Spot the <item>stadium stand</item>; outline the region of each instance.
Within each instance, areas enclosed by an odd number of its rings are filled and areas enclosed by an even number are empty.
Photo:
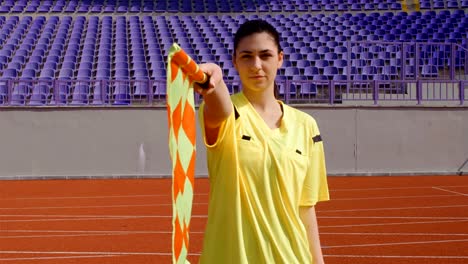
[[[169,48],[175,41],[198,62],[216,61],[223,67],[227,79],[235,88],[239,80],[232,64],[232,36],[239,25],[248,19],[261,18],[273,24],[281,33],[285,59],[284,67],[280,70],[278,81],[282,95],[317,94],[317,87],[330,87],[336,82],[353,81],[369,86],[369,81],[413,80],[438,78],[456,80],[466,76],[468,14],[464,12],[465,1],[446,1],[432,0],[420,1],[422,12],[402,12],[400,1],[350,0],[250,1],[243,0],[215,1],[65,1],[0,0],[0,70],[0,103],[6,105],[48,105],[52,104],[97,105],[110,103],[127,105],[138,99],[151,97],[160,98],[164,96],[165,58]]]

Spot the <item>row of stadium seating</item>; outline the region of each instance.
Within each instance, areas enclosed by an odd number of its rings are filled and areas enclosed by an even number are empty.
[[[284,11],[290,4],[296,9],[305,4],[309,11],[315,4],[322,7],[361,4],[361,10],[373,5],[375,12],[331,13],[276,13],[225,15],[184,15],[162,16],[136,15],[129,16],[115,15],[68,15],[64,9],[61,14],[14,15],[0,16],[0,104],[24,105],[71,104],[75,105],[112,103],[117,104],[129,104],[132,100],[152,95],[163,96],[165,92],[166,56],[171,45],[176,41],[192,57],[198,62],[217,62],[223,67],[227,81],[239,86],[239,78],[232,63],[233,35],[239,25],[248,19],[263,18],[276,27],[281,34],[281,45],[285,53],[285,61],[279,72],[278,81],[282,93],[300,90],[311,94],[317,91],[316,84],[299,82],[311,81],[321,83],[345,81],[363,82],[372,81],[382,82],[392,80],[430,78],[452,78],[455,71],[465,68],[467,59],[468,15],[461,9],[405,13],[401,11],[379,11],[379,5],[384,4],[391,6],[395,1],[362,0],[358,1],[334,0],[311,0],[292,3],[287,1],[272,1],[267,4],[260,1],[251,1],[255,8],[267,5],[270,12],[276,4]],[[154,7],[163,1],[134,1],[120,2],[104,1],[101,5],[92,1],[3,1],[4,6],[13,7],[23,3],[25,9],[33,5],[46,5],[53,6],[62,3],[68,6],[74,3],[76,7],[87,4],[93,8],[97,6],[115,8],[108,13],[116,12],[122,6]],[[248,11],[248,3],[242,0],[227,2],[231,12],[233,5]],[[430,1],[431,7],[438,4],[438,0]],[[170,3],[185,4],[179,1]]]
[[[25,0],[3,0],[0,6],[0,12],[7,13],[89,13],[101,13],[168,12],[278,12],[294,12],[298,11],[302,12],[315,11],[351,11],[374,10],[401,10],[401,5],[398,0],[362,0],[358,1],[350,0],[300,0],[296,1],[288,0],[284,1],[246,0],[215,1],[213,0],[206,1],[202,0],[192,1],[185,0],[175,1],[166,0],[122,1],[111,0],[105,1],[83,1],[73,0],[69,1],[61,0],[54,1],[46,0],[41,1]]]
[[[30,0],[2,0],[0,7],[0,13],[115,13],[163,12],[297,12],[320,11],[348,11],[401,10],[402,6],[398,0],[325,0],[272,1],[258,0],[251,1],[243,0],[217,1],[212,0],[208,1],[200,0],[194,1],[182,0],[178,1],[160,0],[141,0],[120,1],[114,0],[100,1],[70,0],[72,1],[60,0],[55,1],[47,0],[38,1]],[[420,5],[421,9],[468,8],[468,0],[456,1],[458,0],[421,0]]]
[[[45,17],[0,17],[0,67],[2,79],[32,79],[36,78],[49,79],[62,78],[71,79],[164,79],[165,73],[164,57],[173,42],[177,42],[198,62],[218,61],[229,76],[235,76],[231,58],[232,48],[232,32],[248,17],[242,16],[199,16],[143,17],[133,16],[129,18],[122,16],[100,18],[96,16],[84,17],[59,16]],[[311,78],[304,70],[308,67],[318,67],[320,75],[328,72],[325,67],[336,67],[339,73],[343,75],[348,65],[356,67],[360,74],[365,66],[378,66],[376,74],[383,74],[384,66],[394,66],[398,68],[404,55],[410,66],[431,64],[437,67],[448,66],[451,46],[444,42],[457,43],[456,52],[456,65],[460,64],[465,55],[462,45],[466,48],[468,17],[460,10],[452,12],[401,13],[344,14],[320,15],[267,15],[262,17],[278,28],[282,35],[282,45],[286,55],[286,62],[279,75],[291,76],[295,74],[294,68],[299,68],[301,73]],[[440,46],[423,45],[418,52],[420,61],[416,61],[414,44],[402,52],[400,45],[387,44],[366,48],[357,44],[361,41],[410,42],[438,42]],[[259,17],[253,14],[250,18]]]

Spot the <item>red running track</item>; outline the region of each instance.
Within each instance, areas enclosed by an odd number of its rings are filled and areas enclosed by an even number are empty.
[[[0,181],[0,263],[11,264],[59,264],[78,263],[82,264],[131,263],[171,263],[171,219],[172,211],[170,179],[107,180],[72,180]],[[329,177],[331,201],[316,205],[325,262],[329,264],[364,263],[413,263],[417,264],[468,263],[468,176],[394,176],[390,177]],[[202,248],[203,232],[206,221],[209,185],[207,179],[197,179],[191,228],[190,262],[197,263]]]

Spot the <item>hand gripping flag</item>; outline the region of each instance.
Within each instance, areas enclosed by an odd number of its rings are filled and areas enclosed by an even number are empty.
[[[177,44],[173,44],[169,51],[167,71],[167,107],[169,131],[169,150],[172,163],[172,174],[173,178],[172,183],[173,213],[173,238],[172,242],[173,258],[173,263],[188,263],[187,259],[189,244],[189,231],[193,197],[195,168],[196,144],[196,122],[194,102],[194,91],[193,86],[194,82],[205,82],[207,78],[197,65]]]

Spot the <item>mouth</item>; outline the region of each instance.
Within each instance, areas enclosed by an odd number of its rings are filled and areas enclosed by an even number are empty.
[[[249,78],[254,79],[261,79],[265,77],[266,76],[262,76],[258,75],[259,76],[252,76]]]

